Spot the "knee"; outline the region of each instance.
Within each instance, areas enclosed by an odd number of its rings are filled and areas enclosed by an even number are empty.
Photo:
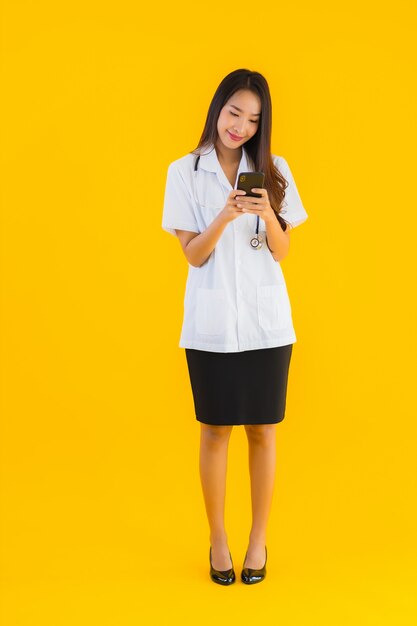
[[[245,428],[248,439],[251,443],[255,443],[261,445],[268,445],[270,442],[275,440],[276,430],[276,424],[255,424],[251,425],[245,425]]]
[[[207,444],[212,445],[217,445],[226,442],[230,437],[233,427],[232,425],[213,425],[201,423],[201,434],[202,438]]]

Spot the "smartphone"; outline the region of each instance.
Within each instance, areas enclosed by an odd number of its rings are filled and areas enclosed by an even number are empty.
[[[257,197],[261,197],[261,194],[257,193],[251,191],[252,188],[263,188],[265,176],[264,172],[244,172],[240,173],[238,178],[237,189],[246,191],[246,196]]]

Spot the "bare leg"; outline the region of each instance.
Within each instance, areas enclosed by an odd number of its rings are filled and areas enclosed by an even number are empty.
[[[243,567],[260,568],[265,564],[265,550],[268,519],[272,502],[275,477],[276,457],[276,424],[261,424],[257,425],[244,425],[248,439],[249,465],[251,484],[252,516],[252,525],[250,533],[247,557]]]
[[[228,445],[233,426],[211,425],[200,422],[201,426],[200,437],[200,475],[206,509],[210,530],[210,544],[212,548],[212,563],[214,568],[220,570],[226,570],[232,567],[229,552],[227,534],[225,530],[224,519]]]

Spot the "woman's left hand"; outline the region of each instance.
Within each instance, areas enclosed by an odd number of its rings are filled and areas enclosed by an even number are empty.
[[[263,188],[252,188],[250,192],[263,194],[258,198],[241,194],[237,207],[241,208],[242,212],[250,213],[258,215],[267,223],[273,220],[276,220],[276,215],[270,204],[267,190]]]

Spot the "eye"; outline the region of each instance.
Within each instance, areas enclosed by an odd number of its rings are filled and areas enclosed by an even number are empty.
[[[250,120],[252,123],[257,124],[258,120]],[[230,113],[234,116],[238,117],[238,115],[234,113],[231,110]]]

